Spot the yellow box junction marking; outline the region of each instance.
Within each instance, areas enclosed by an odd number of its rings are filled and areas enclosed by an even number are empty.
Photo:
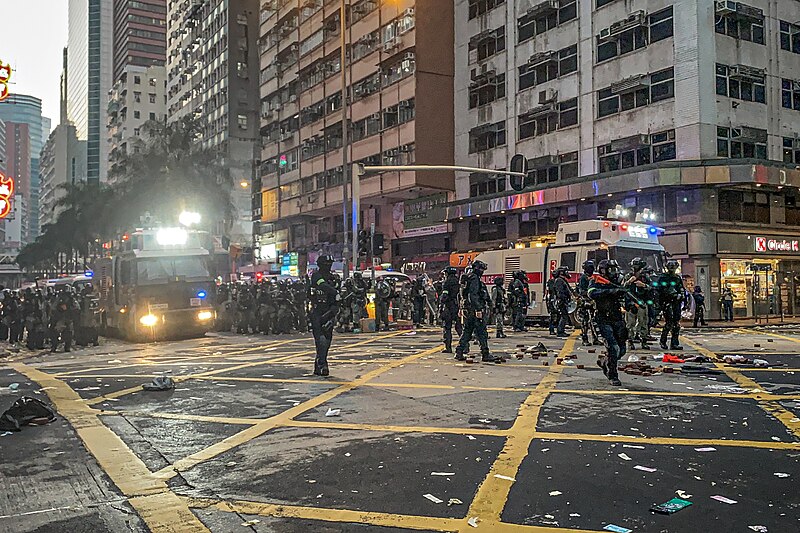
[[[158,533],[178,532],[197,533],[209,531],[192,513],[186,503],[173,493],[162,480],[157,479],[140,459],[127,446],[122,439],[100,422],[97,411],[87,407],[78,394],[65,383],[41,371],[20,363],[13,363],[11,368],[45,388],[58,413],[72,425],[88,450],[96,459],[101,467],[130,502],[151,531]]]

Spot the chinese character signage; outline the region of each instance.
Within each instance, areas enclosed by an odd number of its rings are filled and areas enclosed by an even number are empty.
[[[8,98],[10,92],[8,84],[9,84],[12,72],[11,66],[0,61],[0,102]]]
[[[4,219],[10,214],[12,206],[11,204],[11,200],[14,194],[14,190],[15,186],[13,178],[9,176],[8,177],[0,173],[0,219]]]

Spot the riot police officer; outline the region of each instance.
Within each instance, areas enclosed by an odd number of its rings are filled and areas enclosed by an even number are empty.
[[[370,285],[368,281],[363,278],[361,272],[354,272],[352,277],[353,281],[351,290],[352,294],[350,302],[350,313],[354,328],[360,328],[360,320],[367,316],[366,309],[367,295]]]
[[[496,338],[505,338],[508,336],[503,332],[507,300],[506,299],[506,291],[504,287],[504,279],[499,276],[494,279],[494,285],[491,292],[491,299],[492,309],[494,316],[496,328]]]
[[[77,311],[74,299],[68,289],[60,292],[55,299],[54,305],[50,315],[50,324],[51,352],[56,352],[60,342],[64,342],[64,352],[70,352],[73,338],[75,316]]]
[[[442,288],[439,300],[439,312],[442,323],[443,338],[443,342],[445,346],[443,353],[453,353],[452,346],[452,331],[454,326],[459,337],[463,332],[459,314],[459,283],[457,275],[459,273],[455,267],[447,267],[441,272],[444,279],[442,283]]]
[[[606,357],[598,359],[598,364],[612,385],[621,386],[618,371],[618,363],[625,353],[628,333],[622,312],[626,291],[620,284],[621,280],[619,265],[613,260],[601,260],[597,268],[598,273],[593,276],[587,293],[595,302],[597,307],[596,316],[596,321],[599,333],[603,337],[607,350]]]
[[[498,363],[503,362],[503,358],[492,356],[489,351],[488,342],[488,335],[485,321],[490,302],[490,297],[487,289],[481,278],[487,267],[486,263],[480,260],[475,260],[472,264],[471,268],[465,275],[463,290],[463,305],[462,312],[464,319],[463,332],[456,350],[455,360],[465,360],[465,354],[474,333],[479,343],[483,362],[489,362]]]
[[[569,276],[569,268],[562,266],[555,270],[552,286],[553,293],[552,298],[556,318],[555,323],[557,337],[567,337],[566,326],[569,320],[569,316],[568,307],[571,301],[572,293],[568,280]]]
[[[513,331],[518,332],[528,331],[525,326],[527,309],[529,305],[529,288],[527,278],[527,274],[524,270],[520,270],[513,273],[514,278],[511,283],[509,288],[512,311],[512,315]]]
[[[647,342],[649,334],[649,322],[648,311],[646,302],[650,299],[649,294],[651,288],[645,272],[646,261],[639,257],[635,257],[630,263],[631,270],[623,283],[635,298],[630,298],[626,305],[626,321],[629,338],[629,349],[635,349],[634,341],[639,339],[642,349],[649,349]]]
[[[314,369],[314,375],[329,376],[329,371],[327,358],[332,339],[334,324],[338,312],[340,299],[339,288],[340,282],[338,276],[331,272],[333,258],[329,255],[321,255],[317,260],[318,269],[312,276],[310,285],[311,299],[310,321],[315,342],[316,354]]]
[[[411,297],[413,305],[412,318],[414,326],[418,327],[423,325],[425,321],[425,315],[426,295],[424,274],[416,277],[411,286]]]
[[[588,260],[583,263],[582,267],[583,271],[579,279],[577,286],[577,291],[579,299],[578,313],[581,324],[582,341],[585,346],[590,345],[588,333],[591,332],[592,336],[592,344],[599,344],[596,330],[594,326],[594,317],[595,311],[593,302],[588,295],[588,289],[595,270],[595,264],[593,260]]]
[[[375,292],[376,324],[376,331],[389,331],[389,309],[391,305],[391,301],[397,296],[392,278],[382,277],[377,280]]]
[[[679,343],[681,312],[685,290],[681,277],[677,274],[678,262],[670,259],[666,264],[666,271],[659,276],[656,281],[659,304],[664,314],[665,323],[662,329],[660,340],[661,349],[682,350],[683,348]],[[671,333],[671,342],[668,349],[667,345],[667,338]]]

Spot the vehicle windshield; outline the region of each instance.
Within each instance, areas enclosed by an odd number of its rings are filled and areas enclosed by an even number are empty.
[[[657,272],[662,272],[665,264],[665,256],[663,251],[653,250],[644,250],[639,248],[619,247],[611,247],[610,250],[611,259],[615,259],[619,264],[623,271],[629,270],[631,260],[637,257],[644,259],[649,267],[653,268]]]
[[[137,283],[141,285],[164,283],[178,279],[185,280],[195,280],[208,279],[210,276],[207,263],[204,257],[194,256],[174,257],[139,259],[137,263]]]

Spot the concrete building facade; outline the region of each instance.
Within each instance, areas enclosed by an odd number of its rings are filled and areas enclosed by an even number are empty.
[[[200,142],[203,147],[216,151],[230,170],[233,180],[232,200],[237,214],[231,228],[226,231],[232,243],[242,246],[252,245],[251,192],[257,157],[258,129],[258,56],[257,52],[258,0],[169,0],[167,5],[167,121],[174,121],[186,116],[201,118],[204,122],[204,130]],[[220,234],[224,230],[216,227]]]
[[[78,184],[86,181],[87,170],[86,159],[86,141],[78,140],[75,126],[68,124],[60,124],[53,131],[48,138],[41,153],[41,187],[38,218],[38,222],[40,227],[55,223],[58,215],[56,203],[64,193],[62,188],[64,184]]]
[[[146,68],[152,66],[164,66],[166,57],[166,0],[114,0],[113,9],[113,78],[115,82],[121,79],[127,66],[134,66]]]
[[[109,145],[106,132],[108,94],[113,84],[112,75],[113,54],[112,50],[113,34],[113,2],[109,0],[69,0],[69,24],[67,74],[68,95],[67,115],[70,122],[75,125],[78,139],[86,141],[87,179],[88,183],[103,183],[107,179]]]
[[[414,163],[453,164],[453,5],[451,0],[400,0],[389,2],[363,0],[348,2],[344,36],[341,31],[340,1],[261,1],[260,28],[261,134],[262,150],[257,193],[254,197],[254,217],[260,221],[257,240],[263,262],[273,265],[284,252],[306,253],[311,264],[319,253],[332,253],[337,259],[346,256],[342,243],[351,226],[343,220],[343,198],[348,198],[351,163],[398,165]],[[357,215],[363,229],[375,224],[376,232],[384,236],[386,251],[381,257],[382,261],[412,262],[421,256],[446,254],[450,247],[445,225],[428,221],[425,206],[446,202],[455,185],[452,172],[401,172],[367,176],[360,181],[361,209]],[[345,73],[348,97],[343,103],[341,49],[343,41],[349,50]],[[347,166],[343,165],[345,136],[347,141]]]
[[[800,235],[800,220],[793,215],[800,177],[795,165],[800,161],[800,53],[800,3],[769,0],[738,2],[699,2],[692,0],[649,0],[549,1],[457,0],[456,5],[456,159],[460,164],[505,169],[514,153],[526,155],[530,169],[523,193],[512,193],[505,179],[483,174],[459,176],[456,186],[458,201],[448,207],[445,217],[454,229],[457,250],[527,245],[554,232],[560,222],[604,216],[609,208],[620,204],[632,211],[653,210],[666,231],[663,241],[669,252],[681,259],[684,276],[705,291],[713,316],[718,316],[720,289],[729,287],[735,292],[737,314],[800,313],[800,294],[794,290],[800,270],[790,243]],[[760,251],[754,242],[783,242],[784,236],[790,241],[788,253],[776,245]],[[770,274],[752,264],[770,265]]]

